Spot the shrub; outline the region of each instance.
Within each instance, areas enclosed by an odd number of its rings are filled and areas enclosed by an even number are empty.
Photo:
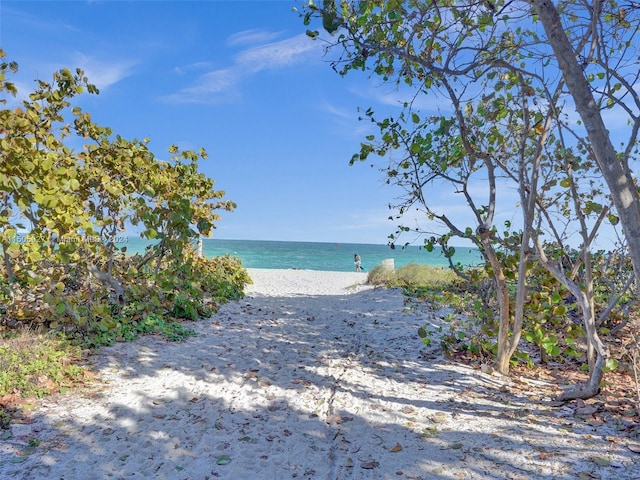
[[[397,269],[391,270],[382,266],[377,266],[369,272],[367,279],[368,283],[375,285],[380,285],[401,287],[409,290],[428,287],[434,288],[447,286],[456,281],[457,277],[453,271],[445,268],[426,265],[414,264],[408,264]]]
[[[11,395],[18,399],[22,399],[34,396],[39,397],[51,393],[64,391],[68,388],[81,383],[87,379],[85,368],[79,362],[82,356],[80,348],[72,345],[64,338],[47,333],[40,333],[27,330],[13,332],[0,339],[0,398]]]

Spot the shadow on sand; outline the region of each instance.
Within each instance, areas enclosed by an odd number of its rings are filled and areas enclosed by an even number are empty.
[[[437,355],[427,362],[416,330],[426,321],[418,311],[406,312],[400,292],[372,289],[349,295],[276,297],[255,296],[224,306],[214,317],[192,324],[198,334],[182,343],[168,343],[154,336],[104,349],[94,360],[104,382],[83,395],[61,396],[46,400],[33,425],[15,425],[12,454],[3,454],[0,469],[1,478],[40,479],[260,479],[455,479],[537,478],[576,479],[582,472],[602,478],[633,478],[631,460],[621,459],[607,465],[590,462],[592,458],[616,455],[610,443],[586,424],[574,425],[522,398],[498,394],[498,385],[468,367],[453,365]],[[35,450],[26,452],[29,439],[41,442]]]

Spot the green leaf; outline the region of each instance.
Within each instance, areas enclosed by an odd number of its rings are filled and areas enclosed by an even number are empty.
[[[588,214],[593,213],[597,213],[599,214],[602,210],[602,205],[598,203],[591,201],[587,201],[585,205],[585,213]]]
[[[614,371],[616,370],[618,366],[618,362],[616,359],[612,358],[607,358],[603,370],[606,372]]]
[[[17,233],[16,229],[12,228],[8,228],[4,231],[3,236],[3,241],[7,242],[7,243],[15,241]]]
[[[45,172],[48,172],[51,168],[53,165],[53,160],[50,158],[46,158],[42,161],[41,165],[41,169]]]
[[[226,465],[230,463],[231,462],[231,458],[227,455],[221,455],[217,457],[216,462],[217,465]]]
[[[563,316],[566,314],[568,309],[567,308],[565,305],[558,305],[553,308],[553,315],[558,317]]]
[[[12,243],[5,249],[5,253],[6,253],[12,258],[16,258],[20,255],[21,249],[19,244],[17,243]]]
[[[27,256],[27,261],[31,263],[35,263],[39,261],[43,258],[43,256],[39,251],[35,250],[36,251],[31,251]]]
[[[488,13],[483,13],[479,16],[478,21],[478,28],[480,32],[484,32],[488,26],[489,26],[493,23],[492,20],[492,16]]]
[[[333,34],[339,29],[340,25],[340,19],[336,15],[334,11],[323,12],[322,19],[322,23],[323,27],[328,33]]]

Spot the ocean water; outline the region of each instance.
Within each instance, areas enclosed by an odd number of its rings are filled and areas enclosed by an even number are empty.
[[[387,245],[339,243],[270,241],[203,239],[203,254],[208,257],[229,255],[240,259],[245,268],[296,269],[339,271],[355,271],[353,260],[356,253],[361,257],[363,270],[367,271],[383,263],[383,260],[392,260],[396,268],[412,263],[448,267],[447,259],[438,251],[429,252],[418,246],[392,249]],[[467,266],[483,263],[478,249],[468,247],[457,247],[454,261]],[[127,236],[125,245],[128,253],[141,253],[150,242],[139,238]]]

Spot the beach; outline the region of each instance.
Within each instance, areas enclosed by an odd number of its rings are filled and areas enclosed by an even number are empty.
[[[427,322],[437,326],[445,312],[432,311],[426,306],[407,302],[400,290],[366,286],[366,273],[299,270],[248,269],[254,284],[247,286],[245,298],[223,305],[213,317],[186,324],[197,333],[183,342],[169,342],[155,335],[105,348],[91,358],[97,381],[85,390],[44,398],[23,423],[13,425],[0,444],[0,479],[124,479],[247,480],[306,479],[509,479],[640,478],[634,444],[620,433],[619,423],[596,423],[576,417],[577,404],[558,406],[539,396],[546,386],[493,374],[446,358],[437,345],[423,346],[416,331]]]

